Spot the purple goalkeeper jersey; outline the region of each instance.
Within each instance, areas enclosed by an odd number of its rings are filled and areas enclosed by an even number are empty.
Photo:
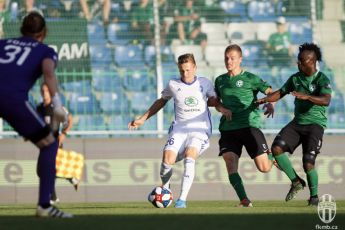
[[[46,45],[28,37],[17,38],[0,40],[0,100],[5,98],[3,96],[20,99],[27,99],[29,90],[30,90],[36,81],[42,74],[42,61],[47,58],[52,59],[56,64],[58,59],[56,52],[51,48]]]

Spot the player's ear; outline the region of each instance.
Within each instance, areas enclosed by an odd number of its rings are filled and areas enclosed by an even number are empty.
[[[41,32],[37,34],[37,40],[39,40],[40,42],[44,42],[42,41],[46,38],[47,32],[47,28],[44,28]]]

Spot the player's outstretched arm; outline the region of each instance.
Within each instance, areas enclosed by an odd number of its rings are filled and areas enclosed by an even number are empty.
[[[280,90],[278,90],[272,93],[268,94],[267,95],[267,96],[263,98],[259,99],[255,102],[258,105],[263,104],[269,102],[275,102],[279,100],[282,96]]]
[[[301,100],[308,100],[317,105],[328,106],[331,100],[331,95],[329,94],[324,94],[319,96],[309,95],[304,94],[300,92],[294,91],[290,93],[292,94],[292,95]]]
[[[137,128],[144,124],[146,120],[157,113],[160,109],[164,107],[167,102],[167,100],[160,98],[161,99],[157,99],[143,115],[136,119],[132,121],[128,124],[128,129],[132,130]]]

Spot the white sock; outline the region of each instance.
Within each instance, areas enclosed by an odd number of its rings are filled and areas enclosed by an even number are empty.
[[[167,164],[163,162],[161,164],[160,175],[162,183],[162,186],[165,188],[169,188],[170,186],[170,179],[172,175],[173,171],[172,165]]]
[[[187,197],[188,194],[193,182],[195,174],[195,160],[192,158],[187,157],[184,161],[184,172],[182,180],[181,191],[181,193],[179,199],[182,200],[186,201]]]

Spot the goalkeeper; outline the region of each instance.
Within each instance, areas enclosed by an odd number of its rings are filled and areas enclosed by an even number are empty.
[[[39,181],[39,197],[36,212],[36,217],[45,217],[68,218],[73,217],[73,215],[61,211],[50,204],[50,197],[55,185],[56,163],[56,156],[58,147],[58,143],[52,132],[50,127],[40,118],[38,114],[28,101],[28,93],[38,78],[42,75],[52,97],[54,118],[58,122],[63,122],[67,119],[67,115],[62,105],[59,95],[57,79],[55,73],[55,69],[58,58],[56,53],[53,49],[42,43],[47,34],[47,29],[45,20],[42,15],[33,11],[25,16],[20,29],[22,36],[17,38],[0,40],[0,117],[7,121],[20,135],[29,140],[40,149],[38,160],[38,170],[41,174]]]
[[[43,101],[37,106],[37,110],[46,123],[54,130],[54,136],[58,141],[59,148],[63,148],[63,142],[65,139],[69,130],[71,129],[73,124],[73,120],[72,115],[68,113],[68,118],[65,122],[61,123],[62,122],[57,122],[54,118],[52,99],[47,86],[44,82],[41,86],[41,94]],[[59,199],[57,198],[55,186],[54,189],[51,195],[50,203],[54,205],[58,203]],[[79,189],[78,188],[79,180],[75,178],[66,178],[70,183],[74,185],[75,190]],[[66,112],[67,114],[67,110],[64,108]],[[61,126],[61,130],[60,132],[60,128]]]

